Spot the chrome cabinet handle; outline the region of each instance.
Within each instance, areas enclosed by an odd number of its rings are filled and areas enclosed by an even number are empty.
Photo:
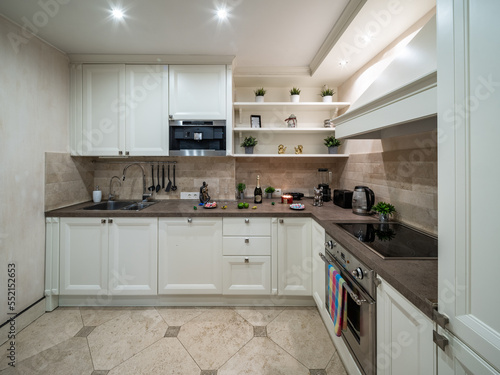
[[[245,257],[244,261],[245,263],[249,263],[249,258],[247,257]]]
[[[113,223],[113,219],[110,219],[109,218],[108,223],[112,224],[110,223]]]
[[[245,243],[249,243],[249,238],[245,238]]]
[[[101,224],[102,224],[106,223],[106,219],[101,219]]]
[[[124,154],[122,153],[124,152],[120,151],[118,153],[120,156]]]
[[[126,150],[125,155],[129,156],[129,151],[127,151]]]
[[[247,223],[249,223],[249,219],[247,217],[245,220],[245,223],[249,224]]]
[[[279,219],[279,223],[283,224],[284,222],[284,220],[283,219]]]
[[[192,218],[188,218],[187,221],[188,223],[192,223]]]

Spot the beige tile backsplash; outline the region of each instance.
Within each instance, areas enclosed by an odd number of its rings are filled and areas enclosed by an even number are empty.
[[[246,196],[252,196],[258,174],[263,189],[269,185],[287,191],[301,192],[308,196],[313,195],[313,187],[319,183],[318,168],[328,168],[332,173],[332,189],[353,189],[357,185],[368,185],[375,193],[377,203],[382,200],[394,204],[397,210],[396,219],[429,232],[437,233],[437,145],[435,132],[430,132],[417,135],[370,141],[348,140],[343,147],[350,152],[349,158],[288,158],[254,157],[237,158],[231,157],[182,157],[134,158],[135,161],[145,162],[146,188],[151,185],[151,161],[160,162],[160,178],[162,161],[176,161],[176,182],[178,189],[167,194],[164,189],[153,193],[153,199],[180,199],[180,192],[198,192],[204,180],[208,183],[210,196],[216,200],[235,199],[237,183],[242,182],[247,185]],[[46,153],[46,210],[91,200],[93,186],[99,185],[105,200],[108,196],[111,176],[118,176],[120,181],[113,180],[113,189],[117,199],[140,199],[142,194],[141,169],[135,166],[128,168],[125,182],[121,181],[124,169],[132,160],[122,161],[76,157],[71,157],[67,154]],[[157,182],[156,162],[154,163],[155,186]],[[165,163],[165,175],[167,178],[167,167]],[[171,165],[171,180],[174,172]],[[361,153],[368,149],[371,153]]]

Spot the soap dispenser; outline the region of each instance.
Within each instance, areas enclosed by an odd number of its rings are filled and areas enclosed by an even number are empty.
[[[102,196],[102,191],[99,190],[99,186],[96,186],[95,190],[93,192],[93,200],[96,204],[97,203],[101,202]]]

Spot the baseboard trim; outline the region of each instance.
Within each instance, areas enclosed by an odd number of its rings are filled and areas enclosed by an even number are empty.
[[[45,313],[45,297],[42,298],[15,315],[0,326],[0,345],[3,345],[8,339],[9,332],[11,325],[10,323],[13,319],[15,322],[15,333],[16,335],[26,327]]]

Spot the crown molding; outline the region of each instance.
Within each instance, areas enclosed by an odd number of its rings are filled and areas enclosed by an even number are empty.
[[[196,65],[200,64],[215,64],[232,65],[235,56],[229,56],[223,55],[219,56],[215,55],[149,55],[121,54],[68,54],[71,63],[118,63],[141,64],[192,64]]]

